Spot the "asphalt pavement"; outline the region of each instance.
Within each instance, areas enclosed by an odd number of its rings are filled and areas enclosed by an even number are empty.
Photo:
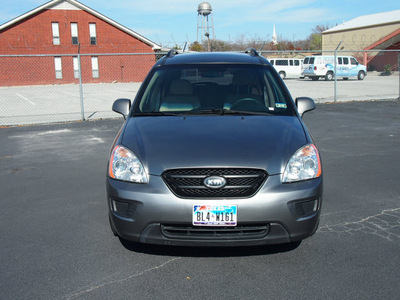
[[[327,104],[318,104],[316,110],[305,114],[304,119],[321,152],[324,169],[324,198],[320,228],[314,236],[305,240],[296,248],[278,246],[239,248],[201,248],[145,246],[122,242],[111,233],[108,224],[105,185],[107,159],[112,142],[124,119],[0,128],[0,176],[1,206],[0,233],[0,299],[288,299],[398,299],[400,292],[400,185],[397,180],[400,176],[400,101],[377,101]]]

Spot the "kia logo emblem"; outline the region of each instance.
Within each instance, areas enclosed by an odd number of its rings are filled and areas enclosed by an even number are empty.
[[[212,176],[205,178],[203,182],[206,187],[213,189],[223,188],[226,184],[227,183],[225,178],[218,176]]]

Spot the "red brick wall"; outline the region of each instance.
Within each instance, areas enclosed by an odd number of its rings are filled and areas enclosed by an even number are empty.
[[[371,69],[373,70],[382,72],[385,71],[385,65],[389,65],[392,69],[392,71],[394,71],[398,70],[398,52],[383,52],[381,51],[370,60],[368,64]],[[397,43],[391,46],[384,50],[399,50],[400,48],[400,42]]]
[[[0,32],[0,55],[24,55],[47,54],[63,55],[70,54],[71,56],[62,57],[62,79],[55,79],[54,57],[0,57],[0,86],[35,84],[46,84],[77,83],[78,79],[74,79],[73,56],[77,56],[78,45],[72,45],[71,22],[78,24],[78,33],[82,63],[82,81],[87,83],[121,81],[128,82],[134,81],[141,82],[155,62],[155,55],[105,56],[98,55],[99,67],[99,78],[92,78],[91,58],[85,54],[120,53],[153,53],[151,46],[144,43],[136,38],[82,10],[45,10],[5,29]],[[51,22],[59,22],[60,45],[53,45],[52,29]],[[97,45],[90,45],[89,23],[96,23]]]

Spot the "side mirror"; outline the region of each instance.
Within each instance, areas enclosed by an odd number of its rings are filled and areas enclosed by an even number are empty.
[[[131,105],[131,101],[130,99],[122,98],[121,99],[117,99],[113,104],[112,109],[113,111],[123,115],[125,120],[128,115],[130,110]]]
[[[297,97],[295,101],[297,108],[298,112],[300,115],[300,117],[302,117],[304,113],[315,109],[316,107],[314,100],[310,98],[306,97]]]

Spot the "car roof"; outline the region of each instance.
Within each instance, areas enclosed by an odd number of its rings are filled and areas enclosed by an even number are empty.
[[[177,51],[171,50],[168,54],[158,61],[157,65],[168,65],[191,64],[231,64],[229,63],[238,64],[246,64],[265,65],[269,65],[268,61],[257,53],[254,49],[251,49],[241,53],[237,52],[194,52],[178,53]]]
[[[276,59],[283,60],[302,60],[305,58],[289,58],[285,57],[287,58],[283,57],[271,57],[267,60],[278,60]]]

